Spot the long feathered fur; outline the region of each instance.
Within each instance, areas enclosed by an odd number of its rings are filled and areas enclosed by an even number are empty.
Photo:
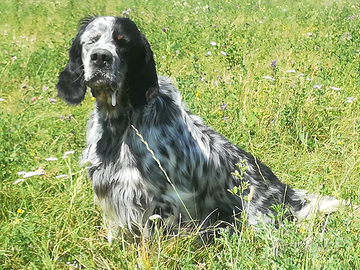
[[[267,166],[248,153],[234,145],[221,135],[203,123],[200,117],[190,113],[183,105],[180,93],[167,78],[157,76],[152,52],[149,43],[130,19],[111,17],[98,17],[84,20],[69,52],[69,62],[59,77],[58,90],[59,96],[71,104],[79,104],[85,96],[85,83],[96,98],[96,105],[88,123],[87,138],[87,146],[83,153],[83,163],[88,166],[88,171],[97,199],[112,227],[126,227],[131,231],[137,231],[147,227],[150,217],[156,214],[167,220],[170,227],[189,222],[206,227],[220,221],[236,226],[240,215],[245,209],[248,224],[255,225],[260,217],[270,221],[277,213],[272,206],[279,205],[288,210],[287,215],[301,219],[305,218],[318,204],[318,209],[330,212],[336,209],[339,202],[333,198],[322,200],[317,196],[294,190],[280,181]],[[240,193],[235,195],[230,192],[235,187],[239,187]],[[233,173],[240,170],[240,176]],[[244,201],[244,196],[252,197]]]

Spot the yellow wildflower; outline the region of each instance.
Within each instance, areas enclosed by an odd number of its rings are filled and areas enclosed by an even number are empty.
[[[196,92],[196,97],[197,99],[200,95],[200,91],[198,89]]]

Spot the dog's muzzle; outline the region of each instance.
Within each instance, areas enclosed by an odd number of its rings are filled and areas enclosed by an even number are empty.
[[[105,94],[111,95],[111,102],[112,106],[116,106],[117,92],[117,82],[114,75],[113,66],[114,59],[112,54],[109,50],[98,48],[92,51],[90,55],[89,66],[90,74],[88,74],[88,78],[85,79],[86,84],[91,88],[92,95],[96,98],[100,95]]]

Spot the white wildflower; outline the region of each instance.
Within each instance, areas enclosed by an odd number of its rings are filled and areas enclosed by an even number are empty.
[[[216,46],[218,44],[216,42],[212,41],[210,43],[211,46]]]
[[[351,103],[355,101],[357,99],[354,97],[347,97],[345,102],[347,103]]]
[[[43,175],[45,173],[41,172],[35,172],[29,171],[31,172],[26,172],[23,176],[23,178],[27,178],[39,175]]]
[[[264,76],[261,78],[265,79],[272,80],[274,81],[275,79],[270,76]]]
[[[54,161],[59,160],[55,157],[50,157],[45,159],[47,161]]]
[[[340,88],[331,86],[330,89],[337,91],[340,91],[342,89]]]
[[[153,221],[158,219],[162,219],[162,217],[160,215],[156,214],[152,215],[149,217],[149,220]]]
[[[17,180],[13,182],[13,185],[18,184],[26,180],[22,178],[21,179],[17,179]]]

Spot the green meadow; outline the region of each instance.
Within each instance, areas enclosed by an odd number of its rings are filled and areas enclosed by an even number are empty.
[[[257,1],[213,0],[125,0],[121,1],[89,0],[81,1],[1,0],[0,8],[0,269],[360,269],[360,225],[359,212],[352,207],[344,207],[332,215],[317,215],[301,223],[285,221],[276,229],[271,225],[261,225],[259,230],[249,227],[232,235],[226,229],[211,244],[198,246],[195,235],[165,237],[158,233],[151,241],[143,240],[137,245],[127,243],[120,236],[110,245],[105,238],[101,210],[93,203],[93,192],[85,170],[79,163],[82,150],[85,146],[87,118],[95,103],[88,94],[81,105],[74,107],[67,105],[57,97],[56,86],[58,75],[67,62],[67,52],[77,32],[77,23],[82,18],[91,15],[129,16],[147,37],[154,52],[158,73],[171,77],[192,112],[201,116],[205,122],[240,147],[251,153],[270,167],[281,180],[295,188],[348,201],[355,205],[360,205],[360,5],[359,0],[300,0],[296,1],[274,0]]]

